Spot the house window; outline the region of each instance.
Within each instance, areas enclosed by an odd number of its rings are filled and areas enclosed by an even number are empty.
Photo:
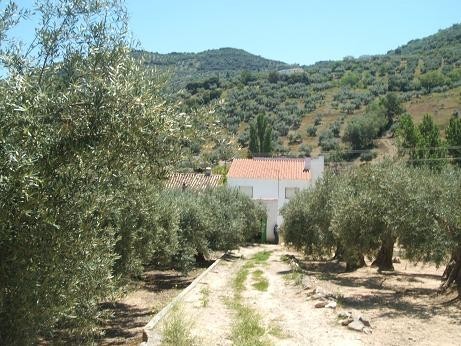
[[[253,187],[251,186],[239,186],[239,191],[244,194],[251,198],[253,198]]]
[[[297,187],[286,187],[285,190],[285,197],[286,199],[290,199],[295,196],[296,193],[299,192],[299,188]]]

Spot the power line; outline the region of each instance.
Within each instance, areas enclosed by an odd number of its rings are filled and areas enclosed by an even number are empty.
[[[439,150],[461,150],[461,146],[439,146],[437,147],[425,147],[415,148],[417,147],[409,148],[397,148],[397,150],[401,152],[404,151],[418,151]],[[334,150],[322,152],[319,154],[322,155],[345,154],[348,153],[352,154],[357,153],[365,153],[375,151],[379,149],[375,148],[372,148],[370,149],[361,149],[339,150]]]
[[[406,160],[406,162],[410,162],[425,161],[436,161],[449,160],[456,161],[461,160],[461,157],[444,157],[442,158],[428,158],[414,159],[410,159]]]
[[[461,161],[461,157],[444,157],[440,158],[429,158],[413,159],[409,159],[403,161],[407,162],[418,162],[439,161]],[[343,160],[339,161],[328,161],[324,163],[327,165],[337,164],[348,165],[352,165],[356,164],[356,161],[352,161]]]

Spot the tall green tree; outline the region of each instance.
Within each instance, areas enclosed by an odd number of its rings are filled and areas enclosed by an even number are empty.
[[[446,130],[446,137],[447,145],[450,147],[448,151],[451,157],[455,159],[455,162],[459,165],[461,165],[461,118],[457,117],[452,117]]]
[[[404,113],[405,109],[402,107],[401,102],[397,95],[394,93],[387,93],[386,96],[381,99],[380,103],[384,108],[385,114],[387,118],[388,122],[388,126],[390,126],[394,123],[394,119],[403,113]]]
[[[400,117],[396,132],[397,133],[399,149],[402,155],[408,153],[408,154],[412,164],[418,166],[427,166],[438,169],[447,163],[445,159],[447,153],[446,147],[442,140],[437,126],[429,114],[425,115],[422,122],[416,127],[409,113]]]
[[[249,149],[251,153],[258,153],[259,151],[259,147],[258,138],[255,126],[252,124],[250,124],[250,134],[249,145]]]
[[[418,142],[419,138],[419,133],[417,128],[414,123],[410,114],[406,113],[400,117],[396,131],[398,140],[398,144],[400,148],[415,148]]]
[[[254,123],[250,125],[250,136],[249,149],[253,155],[269,155],[272,151],[272,129],[268,123],[267,117],[263,114],[259,114],[256,119]]]
[[[428,114],[423,117],[423,121],[419,124],[418,129],[419,134],[418,138],[416,154],[415,160],[415,164],[420,165],[427,165],[433,168],[439,168],[446,163],[445,159],[447,152],[444,143],[443,143],[437,126],[434,122],[432,117]]]

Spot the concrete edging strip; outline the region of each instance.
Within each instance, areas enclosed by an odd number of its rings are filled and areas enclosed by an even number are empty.
[[[140,345],[150,345],[149,340],[151,336],[153,330],[156,326],[170,311],[185,295],[195,287],[200,280],[220,262],[224,255],[218,259],[209,267],[195,279],[191,283],[188,287],[187,287],[181,292],[167,305],[152,318],[146,325],[143,329],[143,341]]]

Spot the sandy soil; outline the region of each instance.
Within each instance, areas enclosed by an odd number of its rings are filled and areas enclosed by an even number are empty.
[[[193,334],[198,337],[201,345],[232,345],[230,338],[231,328],[235,316],[225,303],[226,299],[233,299],[232,280],[238,270],[252,254],[266,249],[273,252],[267,263],[258,265],[249,272],[260,268],[270,283],[267,292],[260,292],[253,288],[251,273],[247,281],[243,296],[244,303],[258,311],[268,331],[272,326],[284,332],[276,336],[268,334],[267,338],[275,345],[461,345],[461,309],[459,302],[449,301],[449,297],[435,295],[442,270],[429,266],[415,266],[405,262],[396,265],[396,272],[378,273],[375,268],[364,268],[352,273],[344,273],[343,265],[331,262],[300,262],[304,275],[303,285],[296,285],[287,278],[291,271],[289,263],[283,262],[280,257],[285,254],[292,254],[299,258],[303,258],[299,254],[279,246],[264,245],[241,249],[234,257],[221,262],[185,297],[183,303],[184,315],[193,321]],[[370,319],[373,330],[373,334],[368,334],[352,331],[340,325],[337,316],[339,312],[350,312],[356,315],[363,315]],[[317,308],[313,307],[317,300],[312,299],[312,291],[316,287],[337,296],[338,305],[337,309]],[[204,286],[207,290],[208,303],[204,306]]]

